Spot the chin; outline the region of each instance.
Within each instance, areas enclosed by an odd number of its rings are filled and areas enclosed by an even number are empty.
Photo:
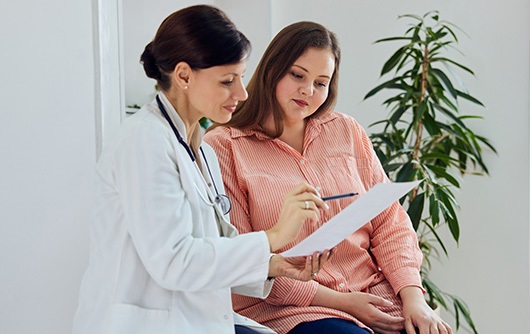
[[[224,124],[230,121],[232,117],[231,114],[225,117],[219,117],[211,120],[215,123],[221,124]]]

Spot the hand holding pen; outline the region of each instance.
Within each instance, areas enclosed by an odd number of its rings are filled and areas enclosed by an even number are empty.
[[[265,231],[268,237],[272,253],[294,240],[297,236],[301,228],[305,224],[316,224],[320,218],[320,209],[324,210],[328,208],[327,204],[321,199],[317,189],[309,184],[302,182],[285,195],[282,201],[282,205],[278,219],[275,225],[269,229]]]
[[[317,188],[313,187],[306,183],[302,183],[285,195],[278,219],[277,223],[270,229],[265,231],[268,237],[271,250],[273,252],[295,239],[299,232],[301,227],[305,223],[316,223],[320,218],[320,210],[329,208],[325,201],[354,196],[359,193],[349,193],[336,195],[325,197],[320,197]]]

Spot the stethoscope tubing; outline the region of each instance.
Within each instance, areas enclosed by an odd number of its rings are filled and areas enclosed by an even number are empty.
[[[222,210],[226,212],[220,212],[223,214],[227,214],[230,210],[231,206],[231,202],[229,198],[225,195],[223,195],[226,202],[222,203],[223,200],[217,189],[213,176],[211,172],[210,167],[205,154],[201,146],[199,149],[204,161],[207,168],[208,173],[216,194],[215,196],[211,193],[209,185],[206,181],[198,165],[198,163],[194,153],[190,147],[185,141],[170,118],[165,108],[158,95],[157,94],[156,98],[158,106],[162,114],[172,129],[178,141],[186,150],[191,160],[194,164],[197,170],[201,177],[201,179],[206,187],[206,190],[211,197],[215,198],[215,201],[212,201],[204,197],[196,183],[195,186],[198,192],[200,197],[209,205],[213,207],[218,211],[217,205],[220,205]]]

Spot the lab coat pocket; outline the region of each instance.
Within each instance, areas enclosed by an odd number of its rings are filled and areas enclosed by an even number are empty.
[[[104,332],[106,334],[163,334],[176,332],[175,319],[172,319],[170,310],[146,309],[135,305],[127,304],[115,304],[110,307]]]

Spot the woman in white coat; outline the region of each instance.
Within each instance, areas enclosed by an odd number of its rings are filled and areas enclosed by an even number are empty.
[[[235,324],[230,292],[265,297],[273,283],[270,277],[285,276],[307,280],[323,266],[331,252],[304,258],[287,259],[272,253],[294,239],[302,224],[317,222],[319,209],[326,207],[315,188],[303,183],[286,195],[278,223],[269,230],[239,235],[228,220],[230,202],[223,193],[223,184],[216,158],[211,148],[203,143],[198,121],[204,116],[222,124],[228,121],[238,102],[248,98],[242,79],[251,45],[247,39],[219,9],[205,5],[197,5],[175,12],[163,21],[153,41],[147,45],[141,59],[147,76],[156,80],[161,91],[154,100],[126,120],[113,139],[104,149],[96,167],[96,202],[91,234],[90,263],[82,282],[79,305],[74,321],[74,334],[208,333],[248,333],[267,329],[248,319],[236,316],[236,320],[249,326],[241,328]]]

